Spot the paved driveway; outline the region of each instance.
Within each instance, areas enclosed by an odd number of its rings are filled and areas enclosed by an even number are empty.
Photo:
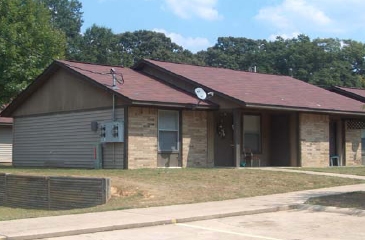
[[[208,239],[213,240],[217,239],[232,240],[244,239],[251,240],[287,240],[342,239],[361,240],[365,239],[365,217],[354,216],[336,213],[320,212],[314,212],[303,210],[288,211],[250,215],[193,222],[170,225],[105,232],[66,237],[54,238],[49,238],[53,240],[69,240],[73,239],[86,240],[100,240],[151,239],[173,240],[192,239],[197,240]]]

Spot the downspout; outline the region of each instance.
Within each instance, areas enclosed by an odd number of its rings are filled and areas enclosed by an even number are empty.
[[[116,121],[115,106],[115,95],[113,92],[113,98],[112,102],[113,100],[112,107],[112,120],[113,122]]]

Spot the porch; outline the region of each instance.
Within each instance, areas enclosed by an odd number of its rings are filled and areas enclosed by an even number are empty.
[[[210,126],[211,131],[214,131],[214,166],[239,167],[245,166],[250,167],[262,166],[313,167],[325,167],[330,166],[330,156],[338,156],[337,164],[341,163],[346,164],[346,146],[349,136],[346,137],[346,129],[345,122],[339,115],[335,116],[331,116],[328,114],[316,114],[291,111],[281,111],[237,109],[227,109],[214,112],[212,118],[212,126]],[[243,164],[242,160],[247,160]],[[347,157],[349,158],[350,152]]]

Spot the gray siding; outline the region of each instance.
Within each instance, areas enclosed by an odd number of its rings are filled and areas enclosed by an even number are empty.
[[[9,163],[12,161],[12,126],[0,126],[0,162],[4,162]]]
[[[28,117],[14,118],[14,139],[13,166],[60,167],[85,168],[94,168],[95,164],[94,155],[94,146],[100,142],[100,131],[94,132],[91,129],[91,121],[97,121],[100,123],[111,121],[112,113],[111,109],[105,110],[89,111],[70,113],[55,114],[49,115]],[[103,144],[103,155],[104,167],[109,168],[115,168],[113,167],[123,168],[124,148],[124,143],[116,143],[113,152],[113,143]],[[124,111],[122,107],[116,110],[117,120],[124,120]]]

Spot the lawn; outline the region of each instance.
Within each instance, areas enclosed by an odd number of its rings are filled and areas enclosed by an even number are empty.
[[[290,169],[306,171],[325,172],[329,173],[346,174],[352,175],[365,176],[365,166],[360,166],[358,167],[336,167],[318,168],[305,168],[307,167],[299,168],[290,168]]]
[[[17,209],[4,207],[0,207],[0,220],[4,220],[24,218],[99,211],[167,205],[179,204],[240,198],[302,190],[335,186],[363,183],[365,181],[341,178],[309,175],[305,174],[285,172],[277,172],[246,168],[242,169],[228,169],[224,168],[202,169],[193,168],[181,169],[149,169],[127,170],[91,170],[69,169],[46,169],[24,168],[16,168],[0,166],[0,172],[19,174],[51,176],[73,176],[106,177],[111,178],[112,182],[112,191],[113,195],[107,204],[91,208],[62,211],[49,211]]]

